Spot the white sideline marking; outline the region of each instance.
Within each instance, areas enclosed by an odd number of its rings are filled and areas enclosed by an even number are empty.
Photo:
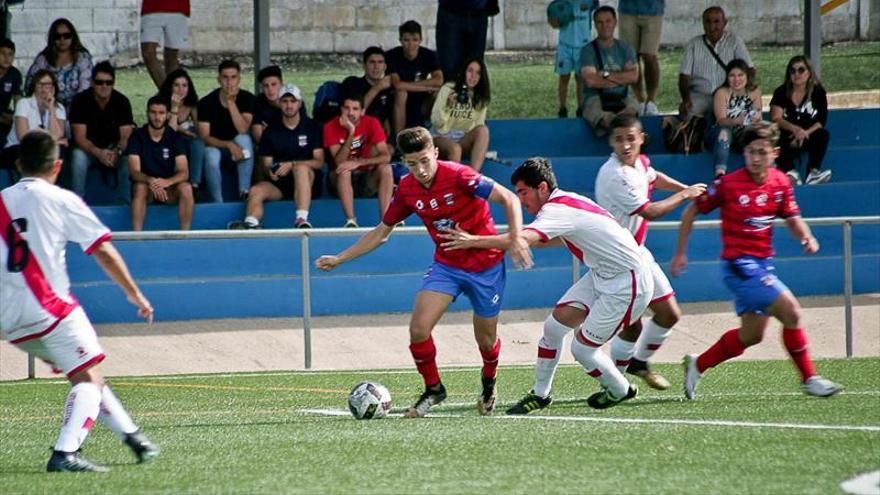
[[[880,470],[871,472],[863,473],[851,479],[843,481],[839,486],[843,491],[854,495],[876,495],[880,494]]]

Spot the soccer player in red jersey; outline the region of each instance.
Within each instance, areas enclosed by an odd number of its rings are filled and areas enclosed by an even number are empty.
[[[475,235],[493,235],[497,234],[487,200],[504,205],[508,224],[507,246],[515,265],[530,269],[532,262],[530,248],[520,237],[522,222],[520,202],[514,193],[468,167],[457,163],[438,160],[438,152],[427,129],[415,127],[400,131],[397,140],[410,174],[401,179],[390,206],[379,224],[350,247],[338,254],[321,256],[316,262],[316,267],[326,271],[373,251],[387,240],[395,226],[414,212],[421,218],[436,246],[434,261],[426,274],[416,299],[410,323],[410,351],[426,386],[425,391],[407,413],[407,417],[424,417],[430,407],[443,401],[447,396],[435,361],[436,351],[431,332],[451,302],[462,292],[468,297],[474,309],[474,333],[483,359],[482,378],[482,391],[478,400],[478,411],[484,415],[493,412],[495,404],[495,380],[501,343],[496,334],[505,281],[504,249],[445,250],[439,246],[443,241],[439,233],[454,227]]]
[[[771,316],[782,322],[782,341],[802,377],[803,391],[809,395],[825,397],[839,393],[841,386],[818,375],[809,354],[807,338],[800,321],[801,308],[793,293],[776,277],[773,263],[772,232],[774,218],[783,217],[795,238],[799,239],[806,253],[813,254],[819,250],[819,244],[802,218],[790,182],[784,173],[775,168],[774,161],[779,154],[777,125],[761,122],[746,129],[742,137],[746,167],[721,177],[707,192],[686,208],[682,215],[677,250],[672,262],[673,275],[678,276],[687,266],[686,251],[688,238],[697,213],[707,213],[720,206],[722,225],[722,269],[725,285],[734,293],[736,313],[741,317],[741,327],[726,332],[715,344],[698,356],[688,354],[684,359],[685,377],[684,388],[687,399],[694,399],[697,384],[705,371],[743,353],[745,349],[761,341]]]

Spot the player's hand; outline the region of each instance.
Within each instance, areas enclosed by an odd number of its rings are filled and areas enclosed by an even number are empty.
[[[154,311],[150,303],[142,293],[139,292],[133,296],[127,296],[128,301],[138,308],[138,316],[143,317],[148,324],[153,323]]]
[[[343,263],[338,256],[332,255],[324,255],[315,260],[315,267],[324,271],[330,271]]]
[[[337,165],[335,172],[338,174],[346,172],[350,172],[355,170],[363,164],[356,160],[347,160]]]
[[[441,242],[440,247],[446,250],[455,250],[475,248],[478,237],[472,235],[455,225],[450,228],[440,228],[437,236],[446,241],[442,243]]]
[[[162,179],[155,178],[150,180],[149,185],[152,193],[155,200],[163,203],[167,202],[168,198],[168,194],[166,189],[166,185],[167,181]]]
[[[277,180],[277,178],[283,177],[289,174],[293,167],[293,161],[289,161],[287,162],[281,162],[278,168],[273,172],[274,176],[273,180]]]
[[[677,277],[686,272],[687,264],[688,263],[686,255],[680,254],[676,254],[673,258],[670,264],[671,274],[672,272],[673,277]]]
[[[813,254],[819,251],[820,247],[818,241],[815,237],[811,236],[801,241],[801,245],[803,246],[803,249],[806,254]]]
[[[703,183],[698,183],[692,185],[688,187],[682,191],[683,197],[686,199],[693,199],[698,197],[705,193],[707,189],[707,185]]]
[[[525,270],[531,269],[534,265],[533,256],[530,248],[526,240],[519,236],[516,237],[509,249],[511,258],[515,268]]]

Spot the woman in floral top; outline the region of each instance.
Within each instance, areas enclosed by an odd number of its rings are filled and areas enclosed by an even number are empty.
[[[64,106],[68,107],[74,95],[90,87],[93,65],[91,56],[87,49],[83,46],[73,25],[70,21],[64,18],[59,18],[52,23],[48,32],[47,46],[42,50],[28,70],[25,87],[31,87],[33,76],[40,70],[48,70],[55,74],[58,83],[59,91],[57,98]]]

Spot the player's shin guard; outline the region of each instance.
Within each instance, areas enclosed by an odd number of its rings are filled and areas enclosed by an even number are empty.
[[[420,343],[414,343],[410,345],[410,350],[419,373],[422,375],[426,387],[430,387],[436,385],[440,382],[440,377],[436,362],[436,348],[432,336]]]
[[[629,365],[633,354],[633,350],[636,344],[635,342],[630,342],[622,339],[619,334],[612,339],[610,351],[610,356],[615,365],[620,372],[624,373]]]
[[[70,453],[79,450],[98,416],[101,399],[101,391],[98,386],[90,382],[81,382],[74,385],[69,392],[65,406],[64,419],[54,450]]]
[[[610,357],[609,357],[597,347],[595,347],[582,343],[576,334],[571,345],[571,351],[575,358],[582,366],[589,375],[597,379],[604,388],[615,398],[621,398],[625,396],[629,389],[629,383],[622,373],[616,367]]]
[[[802,381],[805,382],[809,378],[816,375],[815,367],[809,355],[808,346],[808,340],[806,335],[802,328],[783,328],[782,335],[783,342],[785,347],[802,376]]]
[[[659,325],[651,319],[644,326],[639,338],[636,344],[633,356],[637,359],[641,361],[647,362],[662,345],[671,333],[671,328],[665,328]]]
[[[561,356],[561,351],[565,337],[572,329],[557,321],[552,314],[544,321],[544,333],[538,344],[538,354],[535,367],[535,382],[533,390],[534,394],[544,398],[550,395],[554,375]]]
[[[735,328],[727,331],[719,340],[697,358],[697,369],[702,374],[708,369],[713,367],[725,361],[736,357],[744,353],[745,347],[739,339],[739,328]]]
[[[492,379],[496,377],[501,345],[501,339],[499,338],[490,350],[486,351],[481,349],[480,351],[483,363],[482,372],[482,376],[486,378]]]
[[[124,441],[126,435],[139,430],[122,404],[109,387],[105,385],[102,391],[99,420],[103,423],[118,437]]]

